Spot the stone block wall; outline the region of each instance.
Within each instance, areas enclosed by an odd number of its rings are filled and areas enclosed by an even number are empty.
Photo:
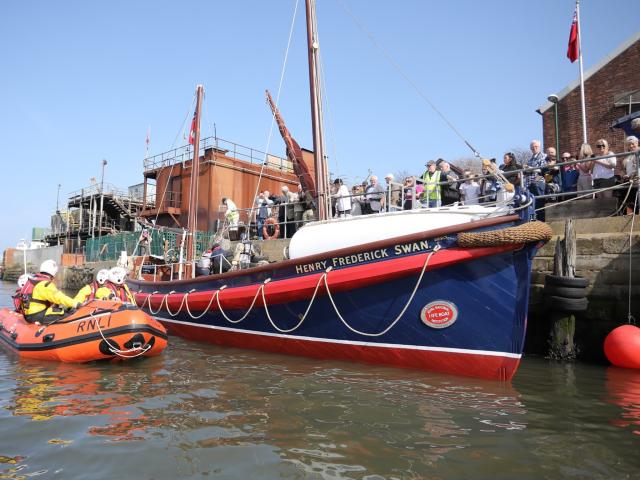
[[[606,335],[614,328],[626,323],[630,306],[632,315],[640,321],[640,223],[636,222],[636,233],[631,234],[621,232],[630,221],[631,217],[615,217],[610,219],[600,219],[582,220],[575,222],[577,237],[576,241],[577,253],[576,263],[577,275],[588,278],[590,282],[587,292],[589,307],[585,312],[576,313],[576,341],[579,347],[579,359],[591,361],[605,361],[602,346]],[[553,273],[555,246],[561,236],[557,235],[539,251],[533,263],[529,319],[525,351],[532,353],[546,354],[547,342],[550,327],[550,310],[544,296],[544,280],[546,275]],[[551,225],[556,234],[564,230],[564,222]],[[609,232],[603,232],[597,230],[614,230]]]

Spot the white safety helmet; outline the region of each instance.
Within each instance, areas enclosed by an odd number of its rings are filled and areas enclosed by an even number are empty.
[[[96,280],[98,284],[103,285],[109,278],[109,270],[105,269],[102,269],[97,272],[96,276]]]
[[[58,264],[54,260],[48,259],[50,260],[45,260],[41,265],[39,270],[41,273],[45,273],[55,277],[58,271]]]
[[[109,272],[109,278],[108,276],[109,281],[115,284],[120,285],[124,284],[125,278],[126,280],[127,273],[125,269],[121,267],[113,267]]]
[[[18,287],[21,288],[26,284],[29,278],[29,275],[25,273],[26,274],[23,274],[18,278],[17,283]]]

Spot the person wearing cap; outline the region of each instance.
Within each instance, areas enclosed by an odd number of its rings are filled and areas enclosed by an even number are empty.
[[[345,218],[351,216],[351,196],[348,187],[344,185],[342,180],[338,178],[333,181],[336,191],[331,195],[335,200],[335,214],[337,218]]]
[[[400,199],[402,195],[402,186],[398,184],[394,183],[394,176],[392,173],[388,173],[385,177],[386,185],[386,211],[393,211],[401,209]]]
[[[47,323],[61,319],[70,314],[70,310],[79,307],[79,302],[59,291],[54,283],[54,279],[58,271],[58,264],[53,260],[46,260],[40,265],[39,273],[35,275],[32,281],[34,284],[33,290],[26,300],[24,306],[24,316],[27,321],[31,323],[43,321]]]
[[[436,169],[436,162],[433,160],[429,160],[426,164],[427,170],[422,177],[423,187],[424,189],[421,195],[420,201],[423,208],[435,208],[441,206],[441,187],[439,183],[440,181],[441,171]]]

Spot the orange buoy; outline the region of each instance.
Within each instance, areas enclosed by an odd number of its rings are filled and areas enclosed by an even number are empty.
[[[607,335],[604,344],[604,349],[607,359],[614,365],[619,367],[640,369],[640,328],[633,325],[624,325],[616,328]]]

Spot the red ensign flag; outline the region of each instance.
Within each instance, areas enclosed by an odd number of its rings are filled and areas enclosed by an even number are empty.
[[[567,57],[572,63],[576,61],[579,57],[579,44],[578,40],[579,32],[577,18],[577,12],[574,13],[573,21],[571,25],[570,34],[567,53]]]
[[[190,145],[194,145],[195,141],[196,119],[195,112],[192,120],[191,127],[188,140]]]

